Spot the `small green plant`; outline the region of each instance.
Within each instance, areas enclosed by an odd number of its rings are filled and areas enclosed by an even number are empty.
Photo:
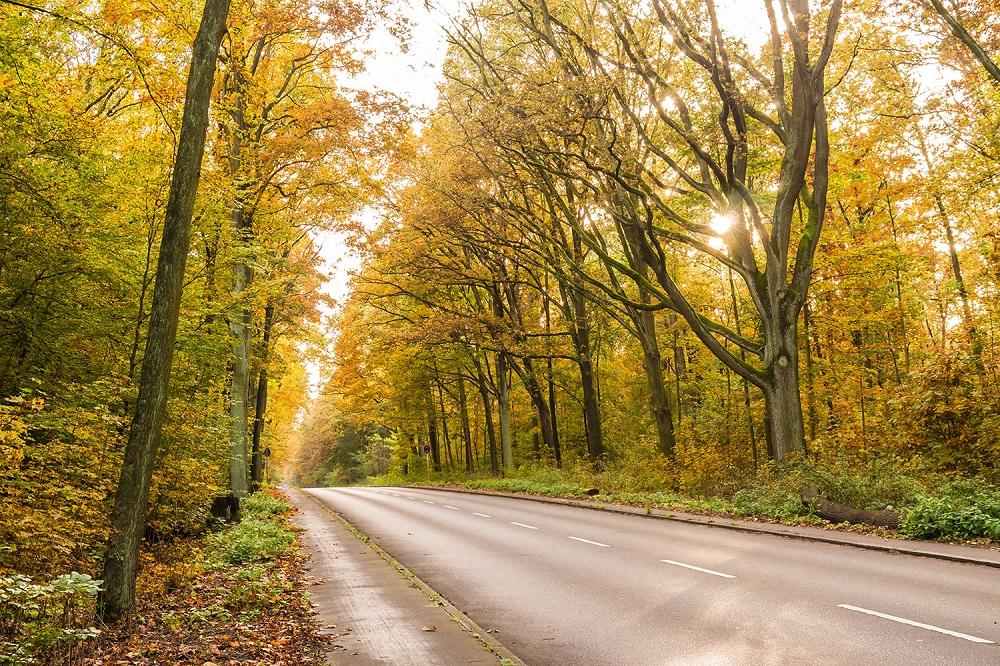
[[[762,485],[737,491],[732,498],[732,503],[736,510],[735,513],[740,516],[759,516],[777,520],[792,518],[808,514],[808,509],[796,494],[778,485]]]
[[[238,524],[209,538],[210,549],[209,564],[230,564],[237,565],[257,561],[272,559],[288,553],[294,540],[294,535],[274,520],[263,520],[247,516]]]
[[[229,580],[230,585],[225,602],[226,608],[236,612],[248,612],[252,613],[281,602],[284,595],[292,589],[291,585],[276,572],[264,565],[256,564],[250,564],[235,570]]]
[[[40,657],[53,663],[69,663],[80,657],[83,642],[99,634],[99,630],[90,625],[93,601],[100,589],[101,582],[86,574],[74,572],[60,576],[48,583],[40,584],[23,575],[0,576],[0,663],[14,665],[36,663]]]
[[[289,512],[291,507],[283,501],[265,492],[261,491],[253,494],[243,502],[242,511],[245,516],[261,518],[283,515]]]

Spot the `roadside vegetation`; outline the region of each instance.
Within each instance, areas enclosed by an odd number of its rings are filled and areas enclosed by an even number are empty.
[[[31,582],[26,576],[0,576],[0,635],[3,639],[0,663],[13,665],[28,664],[203,664],[207,663],[296,665],[323,664],[323,640],[312,614],[303,563],[289,519],[291,508],[279,492],[269,489],[256,493],[245,502],[241,520],[233,525],[219,523],[213,531],[159,543],[143,554],[135,613],[128,625],[106,627],[94,624],[94,604],[102,581],[74,572],[45,583]]]
[[[359,481],[371,485],[435,485],[511,493],[522,493],[659,508],[669,510],[802,525],[832,526],[816,515],[813,506],[802,498],[803,488],[816,488],[822,496],[849,507],[873,511],[889,508],[898,511],[900,519],[897,531],[861,524],[840,523],[836,528],[869,531],[908,538],[1000,543],[1000,488],[981,480],[957,479],[944,474],[903,472],[902,466],[875,462],[860,470],[845,464],[823,464],[803,460],[780,467],[770,465],[760,470],[743,488],[724,494],[702,494],[672,487],[668,470],[642,477],[618,469],[595,473],[585,465],[575,469],[555,469],[527,464],[505,478],[459,473],[434,473],[426,470],[406,476],[393,472]]]

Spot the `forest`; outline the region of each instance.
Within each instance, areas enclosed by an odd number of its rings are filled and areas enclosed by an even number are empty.
[[[628,500],[783,519],[809,516],[798,495],[807,487],[857,509],[897,508],[911,536],[997,537],[1000,406],[997,390],[998,189],[996,7],[988,2],[908,2],[730,3],[504,0],[479,4],[450,25],[440,102],[408,147],[381,224],[365,237],[364,260],[337,318],[333,371],[304,422],[294,473],[302,484],[438,482],[571,495],[593,488]]]
[[[87,619],[42,646],[88,640],[92,615],[110,624],[130,616],[151,548],[207,533],[212,512],[271,515],[270,484],[326,485],[434,483],[573,496],[593,491],[619,501],[788,522],[817,522],[806,489],[859,510],[899,512],[899,536],[1000,542],[1000,231],[999,5],[991,0],[486,0],[454,10],[443,25],[448,45],[435,108],[419,109],[390,93],[351,87],[365,67],[367,36],[381,29],[404,45],[410,37],[405,12],[386,0],[212,0],[161,5],[147,0],[0,0],[0,460],[0,593],[5,600],[80,590]],[[334,242],[359,260],[343,299],[331,297],[325,247]],[[0,611],[4,658],[32,664],[11,639],[32,617],[6,609]]]

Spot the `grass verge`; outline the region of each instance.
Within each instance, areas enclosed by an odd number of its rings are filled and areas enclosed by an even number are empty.
[[[611,468],[602,472],[522,466],[505,478],[447,473],[424,473],[407,477],[396,474],[370,479],[370,483],[383,485],[431,485],[597,501],[705,515],[860,532],[898,538],[933,539],[979,545],[994,545],[1000,542],[1000,488],[984,480],[954,478],[908,470],[890,461],[872,461],[864,465],[834,462],[797,461],[781,468],[766,466],[739,488],[727,494],[696,493],[661,489],[670,487],[669,477],[650,478],[637,485],[624,470]],[[877,510],[892,508],[898,511],[901,519],[898,531],[864,524],[832,524],[814,515],[812,508],[799,498],[806,487],[816,487],[823,496],[856,509]],[[600,494],[590,496],[595,488]]]
[[[245,501],[241,522],[206,537],[175,542],[145,554],[137,592],[138,606],[133,626],[116,634],[108,628],[85,663],[107,665],[127,663],[133,665],[174,664],[266,664],[280,666],[324,664],[323,643],[305,588],[307,584],[296,536],[288,520],[293,510],[282,494],[274,489],[264,489]]]

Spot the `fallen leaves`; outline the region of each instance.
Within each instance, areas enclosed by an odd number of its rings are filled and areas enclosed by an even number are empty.
[[[147,592],[139,597],[136,615],[131,628],[108,629],[84,663],[94,666],[149,666],[165,664],[183,664],[195,666],[312,666],[326,663],[323,655],[333,637],[323,635],[305,591],[310,582],[304,572],[304,558],[294,551],[289,555],[252,565],[226,566],[210,569],[200,566],[196,575],[182,575],[174,588],[166,592],[151,580],[139,587]],[[174,567],[192,569],[191,554],[200,551],[196,548],[176,549],[172,552],[157,552],[158,559],[146,562],[140,578],[161,577]]]

